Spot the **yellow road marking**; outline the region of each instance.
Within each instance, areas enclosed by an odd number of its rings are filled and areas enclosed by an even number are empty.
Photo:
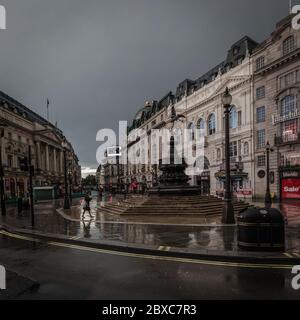
[[[158,250],[163,251],[168,251],[172,248],[171,247],[167,246],[160,246],[159,245]]]
[[[81,236],[74,236],[69,238],[69,239],[73,240],[77,240],[81,238]]]
[[[176,262],[197,264],[204,265],[218,266],[231,267],[250,268],[267,269],[291,269],[294,265],[273,264],[251,263],[230,262],[220,261],[198,260],[194,259],[173,257],[165,256],[157,256],[149,254],[142,254],[132,253],[126,252],[116,251],[105,249],[94,248],[80,245],[74,245],[70,244],[51,241],[44,241],[34,238],[28,236],[24,236],[1,230],[0,233],[9,237],[33,242],[46,243],[52,246],[67,248],[84,251],[97,253],[114,255],[128,257],[156,260]]]

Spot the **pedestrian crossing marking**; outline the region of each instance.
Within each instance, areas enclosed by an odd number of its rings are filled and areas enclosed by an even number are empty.
[[[294,258],[293,257],[291,254],[285,252],[284,255],[290,258]]]

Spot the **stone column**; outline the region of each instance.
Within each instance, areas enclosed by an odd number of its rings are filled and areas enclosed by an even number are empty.
[[[56,152],[56,148],[54,148],[53,151],[53,156],[54,160],[53,165],[53,169],[56,174],[57,170],[57,161]]]
[[[46,163],[46,171],[49,171],[50,167],[49,169],[49,145],[47,144],[46,143],[45,148]]]
[[[36,141],[36,163],[37,169],[41,169],[41,151],[40,142],[38,141]]]
[[[0,155],[2,160],[2,164],[5,165],[7,165],[6,160],[7,160],[5,156],[5,139],[6,138],[2,137],[0,143],[1,141],[1,155]]]
[[[60,172],[62,175],[64,171],[63,158],[63,150],[60,150]]]

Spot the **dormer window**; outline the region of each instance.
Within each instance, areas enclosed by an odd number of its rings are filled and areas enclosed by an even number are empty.
[[[233,50],[233,54],[235,55],[239,53],[239,48],[237,47],[236,46]]]
[[[283,41],[283,55],[289,54],[291,52],[295,49],[295,43],[294,38],[295,37],[291,36],[289,37]]]
[[[256,59],[256,70],[258,70],[264,67],[265,63],[265,58],[266,57],[262,56]]]

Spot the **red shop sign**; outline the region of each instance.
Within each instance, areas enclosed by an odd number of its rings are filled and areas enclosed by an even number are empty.
[[[298,178],[285,178],[287,179],[282,179],[282,198],[289,199],[296,199],[294,198],[300,199],[300,179]]]

